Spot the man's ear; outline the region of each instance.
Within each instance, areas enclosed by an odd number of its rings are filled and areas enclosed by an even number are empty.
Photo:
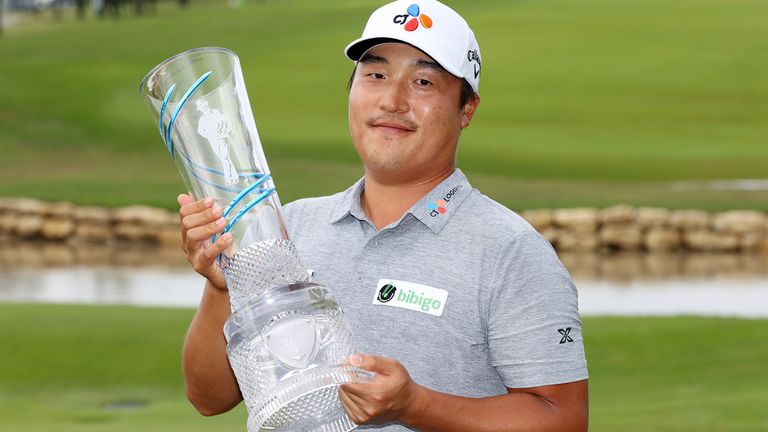
[[[474,94],[467,102],[462,109],[461,129],[468,127],[480,103],[480,98],[478,94]]]

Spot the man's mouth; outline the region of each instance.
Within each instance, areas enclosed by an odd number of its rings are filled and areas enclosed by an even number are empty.
[[[370,119],[367,123],[369,127],[372,127],[382,131],[399,132],[412,132],[417,130],[418,126],[414,123],[410,121],[402,120],[380,119]]]

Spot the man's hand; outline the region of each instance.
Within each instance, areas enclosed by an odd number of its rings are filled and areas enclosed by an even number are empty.
[[[216,257],[232,244],[232,235],[228,233],[221,236],[211,245],[206,246],[212,235],[220,233],[225,227],[227,222],[225,218],[221,217],[223,210],[214,204],[211,198],[195,201],[190,195],[180,194],[177,199],[180,206],[179,214],[181,221],[182,242],[181,247],[190,263],[196,271],[210,281],[213,286],[221,290],[228,289],[222,272],[216,262]]]
[[[356,424],[375,423],[383,423],[389,421],[405,421],[405,416],[418,410],[417,401],[420,386],[413,381],[405,368],[397,360],[369,355],[353,355],[348,362],[353,365],[376,373],[374,382],[367,384],[350,383],[342,386],[339,393],[341,404],[350,417]]]
[[[424,432],[464,432],[468,431],[485,432],[586,432],[588,421],[587,380],[561,384],[521,389],[508,389],[508,394],[481,398],[461,397],[431,390],[414,382],[405,368],[397,360],[367,355],[356,355],[349,358],[348,363],[376,373],[375,382],[368,384],[346,384],[340,387],[339,395],[342,406],[355,424],[378,423],[394,421]]]

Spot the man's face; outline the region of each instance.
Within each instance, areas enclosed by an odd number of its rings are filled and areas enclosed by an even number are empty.
[[[454,167],[457,143],[462,128],[468,125],[477,105],[477,101],[472,101],[463,107],[458,107],[462,81],[443,70],[432,58],[410,45],[399,43],[387,43],[375,47],[368,51],[358,64],[349,97],[349,126],[353,143],[366,168],[366,173],[371,173],[381,180],[399,182],[427,178]]]

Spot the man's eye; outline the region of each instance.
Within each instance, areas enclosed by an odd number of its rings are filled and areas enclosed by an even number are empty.
[[[418,79],[414,82],[420,86],[428,86],[433,84],[428,80],[424,79]]]
[[[373,78],[376,79],[384,79],[384,74],[382,73],[369,73],[368,76]]]

